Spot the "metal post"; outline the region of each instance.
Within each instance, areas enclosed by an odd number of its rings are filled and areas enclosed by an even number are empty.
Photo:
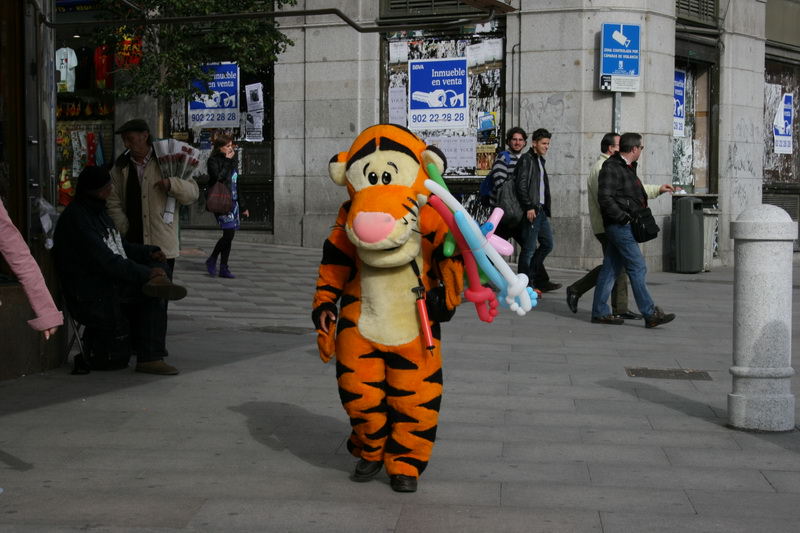
[[[735,275],[734,283],[733,365],[730,369],[733,379],[732,391],[728,396],[729,425],[739,429],[766,431],[791,431],[795,425],[795,398],[791,391],[791,379],[794,373],[791,362],[792,314],[792,269],[793,241],[797,236],[797,225],[784,210],[772,205],[758,205],[744,211],[731,225],[731,233],[734,239]]]
[[[615,91],[613,97],[613,109],[612,130],[614,133],[621,134],[621,92]]]

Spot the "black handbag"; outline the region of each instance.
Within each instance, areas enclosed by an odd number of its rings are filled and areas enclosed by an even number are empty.
[[[649,241],[657,237],[660,229],[654,218],[650,209],[646,207],[631,212],[631,230],[635,240],[640,243]]]
[[[226,184],[218,181],[208,189],[206,201],[206,210],[218,215],[229,213],[233,207],[233,201],[231,191]]]
[[[501,185],[497,193],[497,207],[500,207],[504,213],[501,222],[502,225],[508,228],[517,228],[523,217],[523,211],[516,194],[515,181],[514,176],[510,176],[505,183]]]

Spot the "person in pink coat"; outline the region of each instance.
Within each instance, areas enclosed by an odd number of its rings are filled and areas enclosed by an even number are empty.
[[[62,312],[58,310],[46,285],[38,265],[33,258],[25,241],[11,220],[1,200],[0,202],[0,252],[14,273],[21,283],[36,317],[27,323],[34,329],[41,332],[46,340],[50,338],[64,322]]]

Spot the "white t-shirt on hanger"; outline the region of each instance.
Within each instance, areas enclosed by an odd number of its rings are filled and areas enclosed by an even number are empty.
[[[78,62],[75,51],[72,48],[64,47],[57,50],[55,54],[56,63],[56,67],[60,74],[60,80],[58,84],[58,92],[72,92],[75,88],[75,72]]]

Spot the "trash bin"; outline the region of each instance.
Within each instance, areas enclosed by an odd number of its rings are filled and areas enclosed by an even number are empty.
[[[695,273],[703,271],[704,252],[703,209],[702,202],[699,198],[688,197],[677,199],[673,219],[673,241],[675,245],[675,271],[682,273]]]

